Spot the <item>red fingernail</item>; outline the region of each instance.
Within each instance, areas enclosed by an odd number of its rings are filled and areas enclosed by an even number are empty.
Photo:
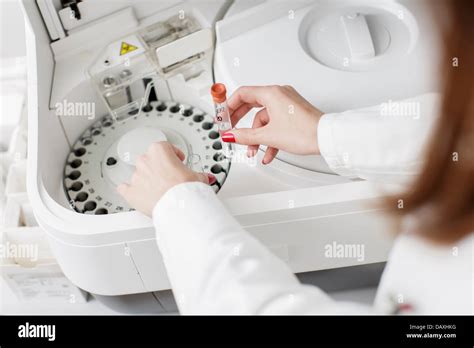
[[[235,136],[231,133],[227,132],[222,135],[222,140],[225,142],[231,143],[235,143],[236,139],[235,141]]]
[[[213,185],[217,180],[215,176],[213,174],[209,174],[208,172],[207,176],[208,176],[209,185]]]

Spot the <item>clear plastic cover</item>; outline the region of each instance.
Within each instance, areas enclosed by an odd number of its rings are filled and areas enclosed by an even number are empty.
[[[196,60],[191,57],[170,67],[161,67],[156,56],[156,49],[188,35],[201,29],[198,24],[192,17],[181,18],[177,15],[166,21],[152,24],[111,43],[104,49],[90,68],[88,72],[94,87],[107,107],[113,119],[119,120],[138,115],[141,111],[143,106],[147,103],[153,86],[156,79],[166,79],[176,73],[180,72],[189,67],[190,63]]]

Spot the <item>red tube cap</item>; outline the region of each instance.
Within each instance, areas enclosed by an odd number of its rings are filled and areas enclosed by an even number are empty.
[[[211,94],[213,98],[213,100],[217,103],[221,103],[225,101],[226,101],[226,88],[224,84],[220,83],[215,83],[211,88]]]

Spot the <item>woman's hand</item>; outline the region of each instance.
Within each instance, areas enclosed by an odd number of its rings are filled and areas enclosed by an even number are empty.
[[[260,145],[268,145],[262,164],[269,164],[280,150],[302,155],[319,154],[317,135],[317,128],[319,120],[323,113],[308,102],[290,86],[250,86],[248,87],[240,87],[228,100],[232,123],[234,125],[253,108],[262,108],[256,115],[251,129],[234,129],[222,135],[222,140],[226,142],[234,142],[239,144],[248,145],[247,155],[251,157],[255,156]]]
[[[217,179],[211,174],[197,173],[191,170],[183,164],[184,154],[174,146],[167,142],[158,142],[151,145],[146,153],[138,158],[135,165],[136,169],[131,179],[130,184],[125,183],[118,186],[117,190],[124,198],[130,206],[147,215],[151,216],[154,207],[163,195],[171,188],[176,185],[187,182],[202,182],[207,184],[211,184]]]

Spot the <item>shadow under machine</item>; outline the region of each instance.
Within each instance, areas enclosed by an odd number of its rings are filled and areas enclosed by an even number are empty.
[[[194,169],[216,174],[215,192],[239,223],[287,263],[295,273],[301,273],[383,263],[391,246],[387,223],[375,205],[382,193],[371,183],[342,177],[331,171],[320,156],[299,157],[281,153],[269,167],[246,157],[245,150],[238,147],[232,156],[228,155],[213,120],[213,106],[209,91],[214,81],[225,83],[231,92],[241,85],[293,85],[303,96],[326,112],[340,111],[412,96],[431,91],[432,66],[428,63],[433,53],[427,37],[433,33],[421,2],[371,1],[166,1],[135,0],[113,1],[24,0],[27,28],[29,95],[29,155],[28,190],[36,217],[47,233],[54,253],[65,275],[76,285],[109,304],[134,305],[135,311],[154,312],[175,310],[165,269],[157,245],[151,220],[130,208],[115,191],[115,186],[131,177],[136,159],[154,141],[167,140],[185,152],[185,163]],[[325,246],[335,243],[342,245],[361,244],[365,246],[365,259],[325,257]],[[250,115],[243,120],[242,126],[252,124]]]

